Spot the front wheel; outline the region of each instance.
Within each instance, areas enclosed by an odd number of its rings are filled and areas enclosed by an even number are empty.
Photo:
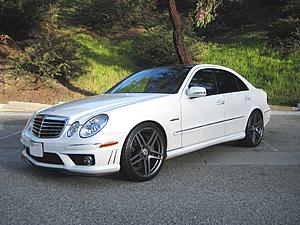
[[[134,128],[129,134],[124,144],[121,156],[121,173],[131,180],[136,181],[144,181],[149,180],[156,176],[159,172],[162,167],[165,158],[166,152],[166,141],[162,132],[160,128],[153,123],[147,122],[139,125]]]
[[[259,145],[263,137],[264,131],[264,126],[263,117],[260,111],[256,110],[254,111],[253,111],[249,117],[246,128],[246,137],[241,141],[241,145],[244,146],[251,147],[255,147]]]

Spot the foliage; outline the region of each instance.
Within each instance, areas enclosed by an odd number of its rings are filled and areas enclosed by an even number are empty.
[[[17,70],[29,73],[37,77],[37,79],[58,78],[67,79],[74,78],[82,72],[81,50],[76,42],[71,37],[72,31],[64,31],[57,27],[59,5],[50,5],[48,12],[44,17],[44,19],[41,23],[42,30],[39,30],[32,39],[26,41],[26,46],[23,52],[19,52],[11,56],[14,66]]]
[[[300,49],[300,18],[299,14],[300,8],[300,1],[287,0],[283,0],[284,2],[281,7],[281,11],[284,16],[280,18],[276,21],[272,27],[273,29],[268,33],[269,40],[269,44],[274,48],[279,51],[285,56],[289,55],[291,53]]]
[[[29,73],[33,75],[38,79],[44,80],[48,78],[59,78],[68,79],[73,78],[79,75],[82,71],[81,50],[75,41],[70,37],[70,33],[61,31],[56,29],[53,30],[49,29],[43,31],[35,38],[29,41],[23,52],[15,53],[11,58],[15,68],[19,71],[25,73]]]
[[[71,1],[65,0],[67,1],[61,1],[61,5],[65,7],[64,8],[62,15],[66,14],[65,18],[69,23],[77,25],[83,25],[99,33],[109,33],[113,31],[124,30],[130,27],[135,26],[142,25],[146,26],[157,23],[159,19],[159,16],[157,12],[156,7],[155,1],[131,0],[91,0]],[[155,14],[157,16],[152,16]]]
[[[68,35],[51,33],[49,34],[40,35],[39,40],[34,40],[34,42],[28,46],[31,47],[26,47],[24,52],[18,53],[12,56],[13,63],[16,69],[20,71],[27,72],[38,77],[40,79],[54,78],[61,77],[68,79],[75,76],[79,75],[80,67],[80,55],[75,43]]]
[[[280,104],[293,105],[299,101],[300,97],[300,52],[294,52],[284,59],[264,42],[252,36],[247,36],[226,44],[217,44],[210,42],[206,42],[190,37],[186,37],[187,43],[191,52],[193,52],[195,61],[201,58],[203,63],[209,63],[227,66],[239,72],[258,88],[262,88],[266,90],[271,104]],[[137,52],[136,45],[137,41],[145,40],[144,45],[141,41],[141,46],[146,46],[149,41],[147,38],[143,39],[146,34],[142,34],[132,37],[120,38],[113,40],[102,38],[96,38],[83,34],[78,34],[75,39],[81,44],[81,48],[85,49],[82,57],[86,63],[86,67],[89,72],[79,77],[76,81],[76,85],[94,92],[101,93],[109,88],[121,79],[135,71],[147,67],[152,67],[152,63],[141,66],[139,62],[142,60]]]
[[[37,1],[33,0],[0,0],[0,33],[4,33],[9,35],[13,37],[13,39],[23,39],[29,34],[32,29],[36,27],[43,18],[45,12],[47,11],[49,4],[55,2],[55,0],[41,0]]]
[[[222,0],[199,0],[197,1],[196,14],[195,18],[196,20],[196,25],[199,27],[204,27],[208,24],[215,19],[216,15],[216,9],[222,4]]]
[[[300,19],[297,26],[290,28],[286,28],[288,24],[285,23],[285,29],[280,29],[276,32],[275,28],[272,33],[273,34],[269,34],[275,37],[269,41],[270,46],[279,51],[283,56],[287,56],[291,53],[292,53],[300,49]]]
[[[85,63],[83,68],[88,72],[81,75],[81,76],[74,80],[77,86],[85,89],[95,93],[101,93],[107,90],[123,78],[139,68],[135,65],[134,52],[134,47],[132,38],[122,38],[115,40],[110,40],[103,37],[99,38],[93,37],[83,33],[81,33],[74,36],[74,39],[83,51],[81,57]]]
[[[171,28],[168,15],[166,11],[167,1],[163,0],[150,1],[136,0],[31,0],[0,0],[0,31],[10,35],[24,51],[13,56],[13,63],[17,69],[32,75],[39,79],[46,79],[54,77],[70,78],[71,82],[81,88],[100,93],[106,90],[125,76],[135,71],[143,68],[178,63],[173,46]],[[271,103],[276,104],[294,104],[300,100],[299,80],[300,62],[300,34],[299,1],[289,0],[177,0],[176,2],[186,28],[188,23],[189,37],[185,37],[189,50],[196,62],[220,64],[230,67],[243,74],[256,86],[264,88],[268,92]],[[194,23],[195,15],[198,28]]]
[[[150,28],[147,32],[142,33],[140,36],[135,38],[135,53],[138,60],[138,65],[144,67],[148,67],[166,65],[178,63],[176,55],[174,51],[172,40],[172,32],[169,31],[161,27]]]
[[[264,42],[252,36],[240,38],[231,43],[225,44],[204,43],[194,41],[193,48],[199,55],[203,63],[207,63],[223,65],[232,68],[244,76],[254,85],[267,91],[269,98],[271,104],[282,104],[295,105],[300,99],[300,50],[296,51],[288,56],[284,59]]]

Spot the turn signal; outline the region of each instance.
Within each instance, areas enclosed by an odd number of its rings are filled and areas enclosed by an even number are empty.
[[[110,141],[112,142],[107,142],[103,144],[100,145],[99,148],[107,147],[112,146],[118,144],[118,142],[116,141]]]

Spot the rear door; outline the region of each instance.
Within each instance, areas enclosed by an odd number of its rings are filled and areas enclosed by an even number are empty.
[[[220,93],[224,96],[226,104],[226,109],[225,107],[226,115],[225,136],[234,134],[242,132],[245,130],[247,119],[248,114],[251,107],[251,97],[249,93],[249,90],[245,84],[234,74],[228,71],[219,69],[213,69],[217,80]]]

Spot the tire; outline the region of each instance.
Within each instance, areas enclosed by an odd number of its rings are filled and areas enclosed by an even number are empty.
[[[146,122],[136,126],[129,134],[126,139],[122,150],[121,159],[121,172],[123,176],[128,179],[134,181],[140,182],[149,180],[153,178],[158,174],[162,167],[166,156],[166,141],[163,133],[160,128],[155,124],[150,122]]]
[[[262,113],[258,110],[254,110],[250,115],[247,123],[246,130],[245,129],[246,134],[245,138],[240,142],[241,145],[247,147],[254,147],[258,146],[261,142],[263,137],[264,131],[264,125]]]

